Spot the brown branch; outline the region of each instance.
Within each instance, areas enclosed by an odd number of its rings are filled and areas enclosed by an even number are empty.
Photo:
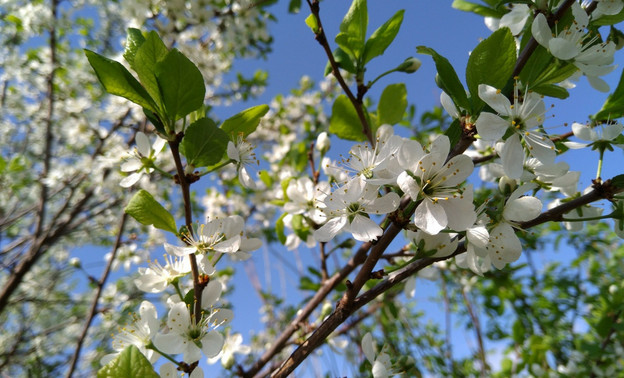
[[[183,165],[182,167],[181,156],[179,150],[179,144],[183,135],[181,135],[174,141],[169,142],[170,148],[176,165],[178,183],[180,186],[183,198],[185,219],[185,224],[190,235],[193,236],[191,199],[190,196],[190,182],[187,181]],[[205,284],[201,284],[197,262],[195,254],[191,253],[189,256],[193,280],[194,296],[194,317],[196,322],[200,322],[202,315],[201,303],[202,295]]]
[[[127,214],[124,212],[121,217],[116,240],[111,252],[111,256],[104,271],[103,272],[101,277],[97,283],[97,288],[92,302],[91,307],[83,328],[81,335],[80,335],[71,361],[69,370],[66,376],[67,378],[71,378],[76,367],[81,351],[85,339],[92,322],[97,313],[97,306],[106,282],[107,281],[114,261],[115,261],[116,255],[122,243],[122,238],[127,218]]]

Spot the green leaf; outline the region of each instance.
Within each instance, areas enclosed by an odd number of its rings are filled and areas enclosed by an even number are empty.
[[[565,99],[569,96],[569,92],[564,88],[554,84],[545,84],[534,87],[530,87],[533,91],[542,95],[561,99]]]
[[[156,65],[156,74],[157,80],[163,99],[163,103],[168,117],[174,122],[202,106],[205,94],[205,84],[201,73],[197,67],[189,59],[176,49],[172,49],[165,58]]]
[[[608,119],[613,120],[624,116],[624,69],[623,71],[618,84],[614,92],[610,94],[607,98],[600,111],[593,116],[592,119],[597,120],[606,120]]]
[[[355,64],[350,56],[345,51],[338,47],[333,51],[334,58],[339,67],[343,69],[348,72],[355,74],[356,70]],[[332,68],[330,62],[328,61],[325,68],[324,75],[325,76],[332,72]]]
[[[616,176],[611,179],[611,184],[617,188],[624,188],[624,174],[621,174]]]
[[[453,8],[463,11],[475,13],[479,15],[484,17],[488,17],[501,18],[505,14],[494,9],[478,4],[473,3],[463,0],[454,0],[452,4]]]
[[[218,163],[222,158],[227,148],[229,137],[224,131],[217,127],[213,120],[207,118],[202,118],[189,125],[186,130],[179,149],[186,158],[188,163],[196,167],[203,167],[212,165]]]
[[[154,370],[148,359],[141,353],[137,347],[133,345],[129,345],[113,360],[103,367],[97,372],[97,378],[158,378],[159,376]]]
[[[85,53],[99,80],[107,92],[111,94],[123,97],[153,112],[157,110],[154,102],[148,93],[127,69],[120,63],[102,56],[92,51],[85,49]]]
[[[312,30],[314,34],[317,34],[319,31],[319,26],[318,21],[315,15],[314,14],[310,14],[305,20],[306,25]]]
[[[365,40],[368,23],[368,19],[367,4],[366,0],[353,0],[349,10],[343,19],[340,26],[340,32],[350,35],[359,40],[363,44]]]
[[[448,60],[444,57],[440,55],[433,49],[425,46],[418,46],[416,49],[418,53],[422,54],[431,55],[435,63],[439,78],[438,82],[441,89],[449,95],[457,107],[467,110],[471,110],[471,106],[463,86],[456,72]]]
[[[175,221],[172,215],[161,205],[153,197],[150,193],[144,190],[139,190],[132,198],[128,204],[124,209],[124,212],[130,215],[140,223],[144,225],[152,225],[157,228],[174,233],[177,232]]]
[[[141,45],[145,42],[145,38],[140,30],[135,28],[128,28],[128,35],[126,41],[124,53],[123,55],[125,59],[129,64],[131,68],[135,69],[134,62],[137,51]]]
[[[383,54],[387,48],[394,40],[399,30],[403,20],[404,14],[404,10],[399,10],[388,20],[374,32],[365,44],[363,56],[363,64],[367,63],[372,59]]]
[[[621,22],[624,21],[624,9],[622,9],[618,14],[612,15],[603,15],[601,16],[597,19],[590,22],[592,26],[598,26],[613,25]]]
[[[134,59],[134,70],[136,71],[140,81],[151,96],[156,102],[161,109],[163,105],[162,100],[162,95],[156,74],[157,64],[165,58],[169,51],[158,35],[155,31],[151,31],[147,36],[144,42],[138,50]]]
[[[261,119],[269,110],[269,105],[263,104],[246,109],[224,121],[220,128],[229,135],[236,135],[241,134],[245,137],[252,133],[257,127]]]
[[[475,49],[471,52],[466,69],[466,81],[473,103],[473,111],[479,111],[484,104],[478,95],[478,86],[481,84],[487,84],[499,89],[502,89],[510,79],[516,62],[516,45],[513,36],[508,28],[501,28],[477,45]]]
[[[346,52],[349,56],[355,60],[359,60],[363,53],[364,47],[364,41],[355,36],[345,33],[340,32],[335,38],[335,41],[342,50]]]
[[[407,105],[407,93],[405,85],[406,84],[401,83],[397,84],[392,84],[387,86],[382,93],[379,102],[377,110],[378,120],[379,125],[386,124],[394,125],[400,122],[403,118]]]
[[[359,141],[364,141],[366,138],[362,131],[362,126],[355,109],[350,100],[345,95],[341,95],[336,98],[332,107],[332,114],[330,118],[330,123],[329,132],[336,135],[340,138],[348,140]]]
[[[300,11],[301,5],[301,0],[290,0],[288,8],[288,12],[291,13],[297,13]]]
[[[280,216],[276,222],[276,234],[278,239],[283,246],[286,242],[286,237],[284,231],[284,222],[283,220],[287,213],[285,213]]]
[[[292,218],[292,225],[294,233],[303,241],[307,240],[307,238],[310,232],[309,227],[305,224],[303,223],[304,219],[302,214],[295,214]]]
[[[460,122],[458,119],[455,119],[451,124],[444,134],[448,137],[450,142],[451,148],[455,146],[459,141],[461,138],[462,134],[462,130]]]

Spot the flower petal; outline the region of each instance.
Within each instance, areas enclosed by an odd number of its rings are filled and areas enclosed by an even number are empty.
[[[524,152],[518,135],[514,134],[505,141],[500,154],[505,173],[509,178],[518,179],[521,177],[523,171],[524,157]]]
[[[357,240],[365,242],[373,241],[382,235],[383,231],[380,226],[369,218],[361,215],[355,215],[353,221],[345,228],[352,233],[353,237]]]
[[[448,223],[447,216],[443,207],[439,204],[434,203],[426,197],[417,208],[414,214],[414,224],[420,229],[431,235],[434,235],[438,233],[447,226]]]
[[[482,112],[477,120],[475,124],[478,133],[481,138],[485,140],[492,141],[496,141],[501,139],[507,130],[510,125],[507,121],[496,115],[488,112]]]
[[[212,331],[207,333],[201,340],[202,347],[201,348],[206,357],[211,358],[217,356],[221,351],[224,345],[224,338],[218,331]]]
[[[331,240],[344,228],[347,223],[347,219],[346,216],[342,216],[331,219],[321,227],[314,231],[314,237],[317,241],[322,242],[327,242]]]

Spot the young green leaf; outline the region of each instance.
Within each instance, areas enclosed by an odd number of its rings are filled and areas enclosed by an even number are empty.
[[[175,48],[168,53],[164,59],[157,63],[156,68],[156,73],[157,81],[161,91],[164,105],[168,118],[174,122],[200,107],[203,103],[205,94],[205,85],[202,74],[196,66],[189,59]]]
[[[103,367],[97,372],[97,378],[158,378],[159,376],[154,370],[149,360],[141,353],[137,347],[133,345],[129,345],[113,360]]]
[[[284,222],[283,220],[287,213],[285,213],[277,219],[276,224],[276,234],[278,239],[283,246],[286,242],[286,237],[284,231]]]
[[[343,19],[340,26],[340,32],[351,36],[359,40],[363,44],[365,40],[368,23],[368,19],[367,4],[366,0],[353,0],[349,10]]]
[[[318,21],[315,15],[314,14],[310,14],[305,20],[306,25],[311,29],[314,34],[316,34],[319,32],[319,28]]]
[[[609,95],[602,107],[600,111],[593,116],[592,119],[597,120],[611,120],[619,118],[624,116],[624,71],[623,71],[618,84],[614,92]]]
[[[162,100],[162,95],[158,83],[156,75],[156,70],[157,64],[165,58],[169,51],[158,35],[155,31],[151,31],[141,46],[136,53],[134,60],[134,69],[137,73],[139,80],[161,109],[163,105]]]
[[[473,3],[463,0],[453,0],[452,7],[459,10],[474,13],[484,17],[489,17],[500,18],[505,14],[502,12],[500,12],[495,9],[491,8],[478,4]]]
[[[487,84],[499,89],[503,89],[511,77],[516,61],[516,46],[515,41],[509,29],[505,27],[496,31],[476,46],[469,58],[466,70],[466,81],[473,103],[473,111],[477,111],[481,109],[484,103],[479,97],[478,92],[478,86],[481,84]]]
[[[88,60],[95,72],[99,80],[107,92],[127,99],[153,112],[156,112],[156,106],[153,100],[148,93],[127,69],[120,63],[107,58],[85,48],[85,54]]]
[[[438,75],[438,82],[441,89],[448,94],[457,106],[467,110],[471,109],[471,106],[463,86],[456,72],[448,60],[444,57],[440,55],[433,49],[425,46],[418,46],[416,49],[418,53],[422,54],[431,55],[435,63]]]
[[[224,121],[220,128],[228,135],[236,135],[241,134],[245,137],[252,133],[257,127],[262,117],[270,110],[268,105],[263,104],[246,109]]]
[[[349,54],[348,54],[343,50],[339,47],[333,51],[334,58],[339,67],[350,73],[356,74],[356,69],[355,64]],[[332,72],[332,68],[330,62],[328,61],[325,68],[324,75],[325,76]]]
[[[179,149],[186,158],[188,163],[196,167],[202,167],[212,165],[218,163],[222,158],[226,150],[229,139],[228,135],[222,130],[218,128],[214,122],[208,118],[201,118],[190,125],[186,130]]]
[[[126,41],[124,53],[123,55],[127,62],[129,63],[130,67],[134,69],[134,62],[136,53],[140,46],[145,42],[145,38],[140,30],[135,28],[128,28],[128,35]]]
[[[363,56],[363,64],[367,63],[372,59],[383,54],[387,48],[393,41],[398,33],[404,17],[404,10],[399,10],[388,20],[374,32],[365,44]]]
[[[353,59],[358,62],[363,53],[364,47],[364,41],[358,37],[345,33],[341,32],[336,36],[335,41],[341,49],[349,55]]]
[[[378,122],[380,125],[385,124],[393,125],[399,123],[403,118],[407,105],[407,93],[405,85],[406,84],[401,83],[397,84],[392,84],[387,86],[382,93],[379,102],[378,109],[377,107]]]
[[[451,147],[454,147],[459,141],[461,139],[462,131],[461,125],[459,120],[455,119],[444,133],[449,139]]]
[[[144,190],[139,190],[132,198],[128,204],[124,209],[124,212],[130,215],[140,223],[146,225],[152,225],[157,228],[174,233],[177,232],[175,221],[172,215],[161,205],[153,197],[150,193]]]
[[[553,84],[543,84],[531,88],[533,91],[542,95],[561,99],[565,99],[569,96],[569,92],[564,88],[560,86]]]
[[[330,123],[329,132],[336,135],[340,138],[348,140],[359,141],[365,141],[365,136],[362,131],[362,126],[355,109],[353,105],[345,95],[341,95],[336,98],[332,107],[332,114],[330,118]]]

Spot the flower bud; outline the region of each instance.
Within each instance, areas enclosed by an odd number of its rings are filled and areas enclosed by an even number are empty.
[[[78,257],[74,257],[69,260],[69,265],[75,268],[80,268],[81,266],[81,262],[79,258]]]
[[[502,176],[498,184],[500,192],[506,195],[510,194],[516,189],[517,185],[516,180],[510,178],[506,176]]]
[[[396,68],[397,71],[402,72],[409,73],[413,73],[417,71],[420,67],[422,62],[418,59],[414,57],[409,57],[411,58],[408,58]]]
[[[318,135],[317,139],[316,144],[315,146],[317,150],[324,154],[326,152],[327,152],[330,147],[330,139],[327,133],[328,132],[322,132]]]

